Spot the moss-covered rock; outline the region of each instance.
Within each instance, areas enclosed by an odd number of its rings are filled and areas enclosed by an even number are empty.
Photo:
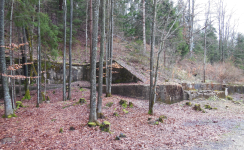
[[[16,101],[16,109],[18,109],[20,107],[24,107],[24,106],[21,101]]]
[[[129,102],[129,107],[131,108],[135,107],[134,106],[132,102]]]
[[[202,111],[202,109],[200,105],[201,104],[195,104],[193,108],[194,110],[198,111]]]
[[[190,106],[192,106],[191,102],[186,102],[185,105]]]
[[[86,102],[85,98],[80,98],[78,102],[77,103],[77,104],[81,104],[81,105],[85,103],[86,103]]]
[[[63,128],[60,128],[59,133],[63,133]]]
[[[111,107],[113,104],[113,102],[108,102],[106,105],[106,106]]]
[[[123,109],[123,112],[127,114],[128,113],[130,112],[125,109]]]
[[[127,104],[125,103],[123,103],[122,106],[123,108],[127,108]]]
[[[160,122],[156,121],[155,120],[154,125],[159,125],[159,123]]]
[[[91,127],[96,127],[97,124],[94,122],[88,122],[88,126]]]
[[[228,95],[227,98],[229,100],[233,100],[233,98],[232,97]]]
[[[122,133],[120,133],[119,137],[124,138],[126,137],[126,135]]]
[[[126,104],[127,106],[127,101],[122,99],[119,101],[120,106],[121,105]]]
[[[29,89],[25,92],[25,96],[20,100],[27,100],[25,99],[30,100],[31,98]]]
[[[103,121],[102,125],[100,125],[100,129],[103,131],[108,132],[110,131],[110,128],[111,124],[107,121]]]
[[[116,117],[120,115],[116,112],[115,113],[114,111],[113,116],[117,116]]]
[[[163,115],[159,116],[159,117],[158,121],[162,123],[165,121],[163,120],[168,118],[167,117]]]
[[[120,140],[120,137],[118,136],[116,136],[115,140]]]
[[[204,105],[205,109],[207,109],[211,110],[213,108],[209,105]]]

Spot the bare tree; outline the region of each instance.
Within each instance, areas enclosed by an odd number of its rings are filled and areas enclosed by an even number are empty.
[[[66,101],[66,21],[67,9],[66,0],[64,0],[64,5],[63,3],[64,7],[64,43],[63,50],[64,48],[63,55],[63,101]]]
[[[72,71],[72,29],[73,13],[73,0],[71,0],[70,3],[70,8],[71,6],[70,11],[70,34],[69,49],[69,76],[68,91],[68,98],[66,99],[70,100],[71,98],[71,87]]]
[[[5,113],[5,117],[7,117],[12,114],[13,114],[12,104],[11,103],[11,99],[9,91],[8,82],[7,84],[6,69],[5,51],[4,34],[4,10],[5,2],[6,1],[2,0],[0,2],[0,64],[1,64],[0,68],[2,79],[2,84],[4,96],[4,103]]]
[[[145,0],[142,0],[143,10],[143,16],[142,14],[143,22],[143,54],[147,53],[146,52],[146,35],[145,31],[146,33],[145,24]]]
[[[13,8],[14,0],[12,0],[11,4],[11,8],[10,21],[10,38],[9,42],[10,46],[10,54],[9,52],[10,58],[10,66],[14,65],[13,64],[13,54],[12,39],[12,24],[13,12]],[[13,109],[15,109],[15,105],[14,92],[15,91],[14,88],[13,84],[14,86],[14,81],[16,80],[12,79],[11,80],[11,89],[12,105]],[[13,71],[11,69],[11,76],[13,75]]]
[[[106,0],[101,0],[102,6],[101,11],[102,9],[102,17],[101,21],[102,19],[101,26],[101,33],[100,50],[99,67],[99,73],[98,90],[98,97],[97,112],[98,118],[101,118],[102,116],[102,92],[103,76],[103,65],[104,53],[104,49],[105,33],[105,8]]]
[[[98,37],[97,39],[98,33],[98,26],[99,12],[99,8],[100,0],[94,0],[93,13],[93,17],[94,21],[93,25],[92,42],[92,47],[91,64],[91,75],[90,82],[91,86],[90,95],[90,109],[89,122],[93,122],[97,121],[96,106],[96,66],[97,48],[97,43]]]
[[[190,57],[192,57],[193,49],[193,45],[194,43],[193,39],[194,41],[193,34],[194,20],[194,0],[192,0],[192,8],[190,8],[191,4],[190,6],[190,0],[189,1],[189,16],[190,20],[189,18],[190,24],[189,28],[190,26],[189,32],[190,32],[189,36],[190,34]]]
[[[154,53],[155,37],[156,21],[156,12],[157,4],[157,0],[154,0],[153,10],[153,14],[152,29],[151,40],[151,44],[150,61],[150,85],[149,102],[149,109],[148,114],[153,114],[153,108],[155,100],[155,96],[156,97],[154,94],[153,84],[154,68],[153,70],[154,61]]]
[[[38,40],[37,55],[37,68],[38,66],[37,71],[38,76],[37,79],[37,103],[36,107],[40,107],[39,106],[41,100],[41,95],[40,97],[41,93],[40,82],[41,73],[40,75],[41,69],[41,60],[40,62],[41,58],[41,42],[40,27],[40,0],[39,0],[38,7]]]
[[[87,32],[88,28],[87,29],[88,25],[88,1],[90,0],[87,0],[86,9],[86,32],[85,30],[86,34],[86,43],[85,56],[85,62],[87,62],[87,42],[88,36]]]

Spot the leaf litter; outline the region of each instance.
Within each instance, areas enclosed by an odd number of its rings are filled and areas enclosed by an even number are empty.
[[[36,100],[36,91],[31,91],[32,99],[23,101],[23,105],[28,107],[20,108],[15,112],[18,117],[9,119],[7,118],[0,118],[0,139],[9,137],[15,140],[4,144],[0,143],[0,149],[189,149],[202,146],[207,142],[221,140],[222,135],[230,133],[231,129],[239,120],[243,120],[244,115],[243,106],[234,104],[228,101],[213,102],[205,100],[193,101],[201,103],[201,107],[205,103],[210,103],[218,107],[218,110],[206,110],[206,113],[198,112],[189,107],[184,105],[186,101],[182,101],[178,103],[172,104],[155,103],[154,110],[154,115],[148,115],[148,101],[115,95],[108,97],[103,96],[103,112],[106,117],[105,119],[98,119],[100,123],[106,120],[111,123],[111,133],[100,131],[99,127],[95,127],[91,128],[86,125],[89,119],[89,89],[85,88],[82,92],[79,85],[72,85],[72,99],[68,101],[62,101],[62,88],[51,90],[47,90],[47,95],[51,98],[50,103],[42,103],[39,108],[35,108]],[[158,125],[148,124],[148,118],[153,118],[150,120],[155,120],[162,115],[168,116],[163,122]],[[133,108],[127,107],[128,114],[123,112],[123,107],[118,103],[122,99],[134,104]],[[81,105],[77,104],[80,98],[85,98],[88,103]],[[117,137],[121,133],[125,134],[127,138],[122,138],[119,140],[115,140],[116,135]],[[113,102],[112,107],[105,107],[108,102]],[[0,106],[0,114],[4,114],[4,109]],[[120,116],[114,116],[113,112],[117,112]],[[61,127],[63,132],[59,133]],[[72,126],[75,130],[71,131]],[[20,96],[17,100],[21,100]],[[228,104],[228,109],[225,108]],[[69,105],[71,107],[64,107]]]

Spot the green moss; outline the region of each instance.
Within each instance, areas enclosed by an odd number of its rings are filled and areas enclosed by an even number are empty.
[[[60,128],[59,133],[63,133],[63,128]]]
[[[30,100],[31,98],[29,89],[25,92],[25,96],[20,100],[26,100],[24,99]]]
[[[47,100],[45,99],[45,95],[44,92],[41,92],[42,100],[43,101]]]
[[[185,103],[187,106],[191,106],[192,105],[191,102],[187,102]]]
[[[201,104],[195,104],[193,108],[194,110],[198,111],[202,111],[202,109],[200,105]]]
[[[55,91],[51,92],[54,94],[55,94]]]
[[[211,110],[213,108],[209,105],[204,105],[205,109],[207,109]]]
[[[113,102],[108,102],[106,105],[106,106],[111,107],[113,104]]]
[[[159,125],[159,122],[157,121],[153,124],[155,125]]]
[[[150,109],[148,112],[149,115],[152,115],[152,111]]]
[[[81,87],[80,90],[82,92],[86,90]]]
[[[122,99],[119,101],[119,103],[120,105],[127,104],[127,101]]]
[[[127,108],[127,104],[125,103],[123,103],[122,106],[123,108]]]
[[[133,103],[131,102],[129,102],[129,107],[132,108],[133,108]]]
[[[8,118],[17,117],[17,115],[16,114],[12,114],[7,116],[5,114],[1,116],[3,117],[1,118]]]
[[[24,106],[21,101],[16,101],[16,109],[18,109],[20,107],[24,107]]]
[[[103,131],[108,132],[110,132],[110,126],[111,124],[107,121],[103,121],[102,125],[100,125],[100,129]]]
[[[159,116],[159,117],[158,121],[162,123],[165,121],[163,120],[168,118],[167,117],[163,115]]]
[[[120,115],[116,112],[114,112],[113,115],[117,117]]]
[[[129,111],[128,111],[124,109],[123,108],[123,112],[127,114]]]
[[[85,98],[80,98],[78,102],[77,103],[77,104],[81,104],[81,105],[85,103],[86,103],[86,102]]]
[[[96,123],[94,122],[88,122],[88,126],[91,127],[95,127],[96,125]]]
[[[234,99],[230,96],[227,96],[228,101],[229,100],[233,100]]]
[[[212,109],[217,110],[217,108],[215,107]]]
[[[106,93],[106,97],[112,97],[111,93]]]

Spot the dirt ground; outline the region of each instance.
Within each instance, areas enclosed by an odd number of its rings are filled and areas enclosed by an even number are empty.
[[[62,101],[62,89],[48,90],[47,93],[51,100],[50,103],[42,103],[40,108],[36,108],[36,91],[31,91],[31,100],[24,100],[23,103],[26,107],[17,109],[15,112],[18,117],[14,118],[0,118],[0,149],[78,149],[170,149],[244,149],[244,117],[243,94],[236,94],[232,96],[241,103],[236,104],[231,101],[216,98],[204,99],[199,99],[191,101],[192,104],[200,104],[205,113],[193,110],[193,106],[185,106],[186,100],[173,104],[156,103],[154,107],[154,116],[148,115],[148,101],[144,100],[136,99],[115,95],[109,98],[103,97],[103,112],[106,117],[105,119],[98,119],[100,123],[105,120],[111,122],[111,133],[103,132],[97,127],[90,128],[86,125],[89,119],[89,89],[83,87],[80,91],[81,84],[73,84],[72,89],[72,99],[68,101]],[[126,108],[129,113],[124,113],[122,108],[119,104],[120,99],[124,99],[134,104],[133,108]],[[160,114],[167,116],[163,123],[154,126],[151,122],[159,118]],[[82,105],[76,104],[80,98],[85,98],[88,102]],[[115,140],[116,135],[117,137],[121,133],[125,134],[127,138],[122,138],[119,140]],[[203,108],[207,103],[213,108],[218,108],[209,110]],[[0,106],[0,115],[4,114],[3,103]],[[114,102],[110,108],[105,105],[109,102]],[[118,112],[119,116],[113,116],[113,112]],[[64,133],[58,133],[62,127]],[[76,130],[69,130],[71,126]]]

